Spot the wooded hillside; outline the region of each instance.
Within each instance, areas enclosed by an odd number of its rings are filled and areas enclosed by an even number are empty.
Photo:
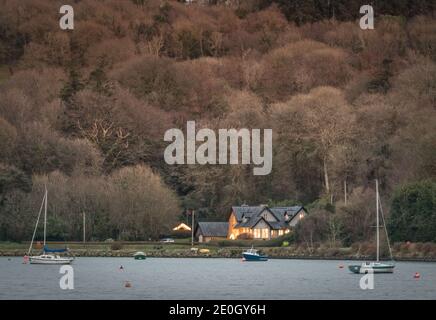
[[[342,217],[336,225],[348,236],[341,239],[351,242],[367,238],[371,221],[374,179],[379,178],[384,204],[389,206],[393,192],[405,184],[436,178],[436,23],[434,1],[373,1],[376,14],[375,30],[360,30],[359,25],[359,1],[276,1],[258,0],[205,5],[153,0],[74,1],[75,29],[67,31],[59,29],[61,1],[35,0],[0,0],[0,240],[22,240],[30,237],[42,197],[44,183],[49,187],[50,239],[80,240],[82,213],[87,212],[91,238],[149,239],[169,231],[185,208],[196,208],[203,219],[225,220],[230,205],[272,203],[309,205],[313,212],[331,212],[326,223],[336,231],[333,218]],[[251,167],[246,165],[212,166],[188,165],[170,166],[163,160],[164,132],[171,128],[185,128],[187,120],[196,120],[198,128],[273,128],[273,170],[269,176],[253,176]],[[348,203],[344,210],[344,185],[348,189]],[[357,225],[349,213],[362,218]]]

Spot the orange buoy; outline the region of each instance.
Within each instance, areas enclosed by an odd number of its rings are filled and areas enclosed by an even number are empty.
[[[339,265],[339,268],[342,269],[344,268],[344,265]]]
[[[419,274],[421,273],[417,272],[414,274],[414,278],[417,279],[419,279],[421,275]]]

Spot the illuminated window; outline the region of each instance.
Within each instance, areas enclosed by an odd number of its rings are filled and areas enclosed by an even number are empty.
[[[261,230],[261,238],[265,239],[269,237],[269,229],[265,228],[264,228],[262,229]]]

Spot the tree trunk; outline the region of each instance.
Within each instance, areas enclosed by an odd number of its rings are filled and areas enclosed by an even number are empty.
[[[324,177],[325,185],[326,190],[327,194],[330,194],[330,189],[328,173],[327,162],[327,157],[324,157],[323,164]]]
[[[344,183],[344,202],[346,206],[347,204],[347,181],[345,178]]]

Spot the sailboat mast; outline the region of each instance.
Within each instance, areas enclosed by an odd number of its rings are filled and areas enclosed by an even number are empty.
[[[379,241],[380,243],[379,234],[379,196],[378,183],[378,179],[376,179],[376,245],[377,243],[376,252],[376,261],[379,262]]]
[[[47,216],[47,188],[45,185],[45,195],[44,212],[44,237],[43,244],[45,248],[46,242],[46,232]]]
[[[42,212],[46,197],[46,194],[44,194],[43,200],[42,200],[38,215],[38,217],[35,226],[34,231],[32,237],[32,239],[30,243],[29,249],[27,253],[27,255],[29,255],[32,249],[33,244],[35,237],[39,222],[40,218]]]

